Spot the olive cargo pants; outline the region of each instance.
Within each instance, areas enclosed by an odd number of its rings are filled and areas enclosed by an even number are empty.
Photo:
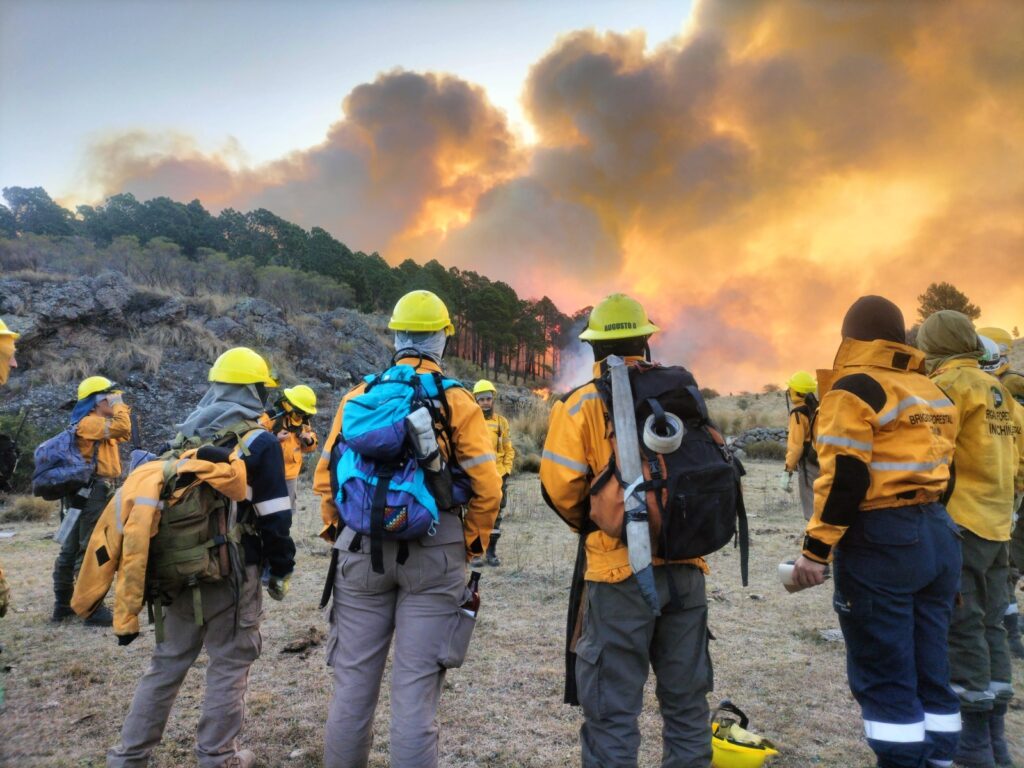
[[[249,668],[261,652],[262,640],[259,628],[262,610],[261,582],[256,566],[247,566],[238,606],[238,625],[235,629],[235,600],[230,582],[201,585],[204,625],[195,626],[192,591],[186,588],[165,611],[165,640],[155,646],[149,668],[140,680],[121,732],[121,743],[108,751],[107,768],[125,768],[148,765],[151,753],[160,741],[179,688],[204,645],[209,657],[203,706],[198,725],[196,752],[200,768],[220,768],[237,750],[236,739],[242,726]]]
[[[656,693],[663,719],[663,768],[707,768],[711,759],[711,736],[707,695],[713,686],[713,673],[708,648],[707,609],[704,573],[688,565],[654,567],[656,585],[663,613],[656,618],[642,598],[634,576],[620,583],[588,582],[581,634],[576,646],[576,672],[578,695],[585,719],[581,732],[582,762],[584,768],[635,768],[640,741],[638,718],[642,710],[644,686],[652,666],[657,679]],[[683,605],[679,608],[669,607],[668,575],[673,578]]]
[[[361,768],[367,765],[373,740],[373,721],[388,652],[394,636],[390,701],[391,707],[389,765],[395,768],[435,768],[438,764],[438,726],[436,716],[446,669],[461,665],[473,622],[460,611],[466,588],[466,554],[462,524],[457,516],[442,512],[436,534],[408,544],[408,557],[404,564],[397,564],[398,543],[383,541],[383,575],[371,570],[369,536],[364,536],[352,552],[353,532],[346,528],[335,545],[340,554],[335,579],[327,662],[333,667],[334,689],[325,726],[325,768]]]

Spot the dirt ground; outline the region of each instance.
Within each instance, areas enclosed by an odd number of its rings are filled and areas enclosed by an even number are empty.
[[[715,682],[712,704],[728,696],[751,716],[752,728],[776,741],[782,754],[769,764],[778,768],[863,768],[874,763],[863,740],[859,712],[846,687],[843,644],[824,640],[818,631],[836,628],[828,586],[789,596],[776,581],[776,564],[797,554],[803,524],[796,496],[786,496],[773,485],[779,464],[751,462],[745,488],[752,534],[750,587],[740,586],[738,554],[729,547],[712,557],[708,586]],[[502,567],[483,571],[481,616],[465,666],[448,674],[440,712],[442,765],[463,768],[487,766],[548,768],[579,765],[579,710],[562,705],[563,630],[574,549],[573,536],[542,503],[535,474],[514,480],[501,546]],[[0,557],[15,591],[12,611],[0,622],[7,709],[0,717],[0,764],[20,767],[101,766],[106,748],[115,742],[138,676],[145,670],[153,643],[152,627],[128,648],[119,648],[109,630],[89,629],[76,622],[54,627],[48,620],[52,602],[50,571],[56,552],[52,524],[6,524],[17,535],[0,541]],[[308,491],[301,503],[299,558],[291,592],[283,604],[267,600],[263,656],[253,667],[242,744],[258,753],[260,766],[321,766],[322,732],[331,685],[322,645],[304,654],[281,654],[285,645],[311,628],[326,628],[317,605],[327,563],[326,548],[312,537],[314,502]],[[202,694],[204,655],[186,680],[153,763],[161,768],[196,765],[191,751]],[[651,678],[647,689],[640,765],[653,766],[660,763],[660,724]],[[387,680],[375,723],[376,740],[371,766],[387,766]],[[1024,709],[1018,704],[1011,711],[1007,727],[1019,761],[1024,760]],[[1024,691],[1024,663],[1015,662],[1015,685]]]

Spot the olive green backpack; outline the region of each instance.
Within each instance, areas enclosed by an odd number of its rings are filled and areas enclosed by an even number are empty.
[[[171,450],[161,456],[164,481],[160,496],[164,504],[156,534],[151,538],[147,569],[146,592],[151,621],[155,626],[157,643],[163,640],[163,606],[169,605],[186,588],[191,588],[196,626],[204,624],[200,585],[230,579],[237,599],[244,570],[240,548],[241,537],[248,527],[235,519],[231,501],[208,484],[181,477],[177,474],[181,454],[187,450],[210,444],[223,447],[238,445],[241,453],[247,456],[249,437],[263,429],[257,422],[245,420],[205,441],[178,435],[172,443]],[[173,504],[167,504],[181,484],[188,487]]]

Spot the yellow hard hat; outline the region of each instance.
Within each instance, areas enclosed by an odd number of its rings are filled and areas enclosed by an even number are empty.
[[[712,714],[712,768],[761,768],[767,758],[779,753],[768,739],[746,730],[749,721],[746,715],[727,698],[722,701]]]
[[[271,387],[277,387],[277,382],[273,377],[265,359],[253,350],[246,347],[236,347],[226,351],[219,356],[209,371],[208,380],[214,382],[236,384],[249,384],[262,383]]]
[[[482,379],[477,381],[473,388],[472,392],[474,396],[478,395],[482,393],[490,392],[496,395],[497,391],[495,385],[487,379]]]
[[[1012,344],[1012,338],[1010,333],[1003,329],[995,327],[976,328],[977,335],[989,338],[1000,347],[1000,353],[1007,354]]]
[[[634,299],[624,294],[618,293],[608,296],[592,309],[590,314],[587,328],[578,336],[582,340],[588,341],[621,339],[651,335],[661,329],[651,323],[642,305]]]
[[[316,414],[316,396],[314,391],[309,386],[300,384],[294,387],[284,389],[283,393],[288,402],[297,409],[307,414],[311,415]]]
[[[444,330],[446,336],[453,336],[455,332],[447,307],[437,295],[427,290],[417,290],[407,293],[399,299],[394,308],[388,325],[388,329],[415,332],[433,332]]]
[[[787,387],[800,394],[807,394],[813,392],[817,387],[817,383],[813,375],[806,371],[797,371],[787,380]]]
[[[20,334],[10,330],[6,323],[0,318],[0,336],[10,337],[16,341],[20,336]]]
[[[114,382],[107,378],[102,376],[92,376],[83,380],[79,385],[77,391],[77,399],[81,400],[91,395],[108,391],[112,389],[116,386]]]

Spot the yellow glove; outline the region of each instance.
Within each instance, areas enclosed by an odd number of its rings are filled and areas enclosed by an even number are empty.
[[[280,577],[271,576],[267,587],[269,596],[276,601],[282,601],[289,591],[291,575]]]

